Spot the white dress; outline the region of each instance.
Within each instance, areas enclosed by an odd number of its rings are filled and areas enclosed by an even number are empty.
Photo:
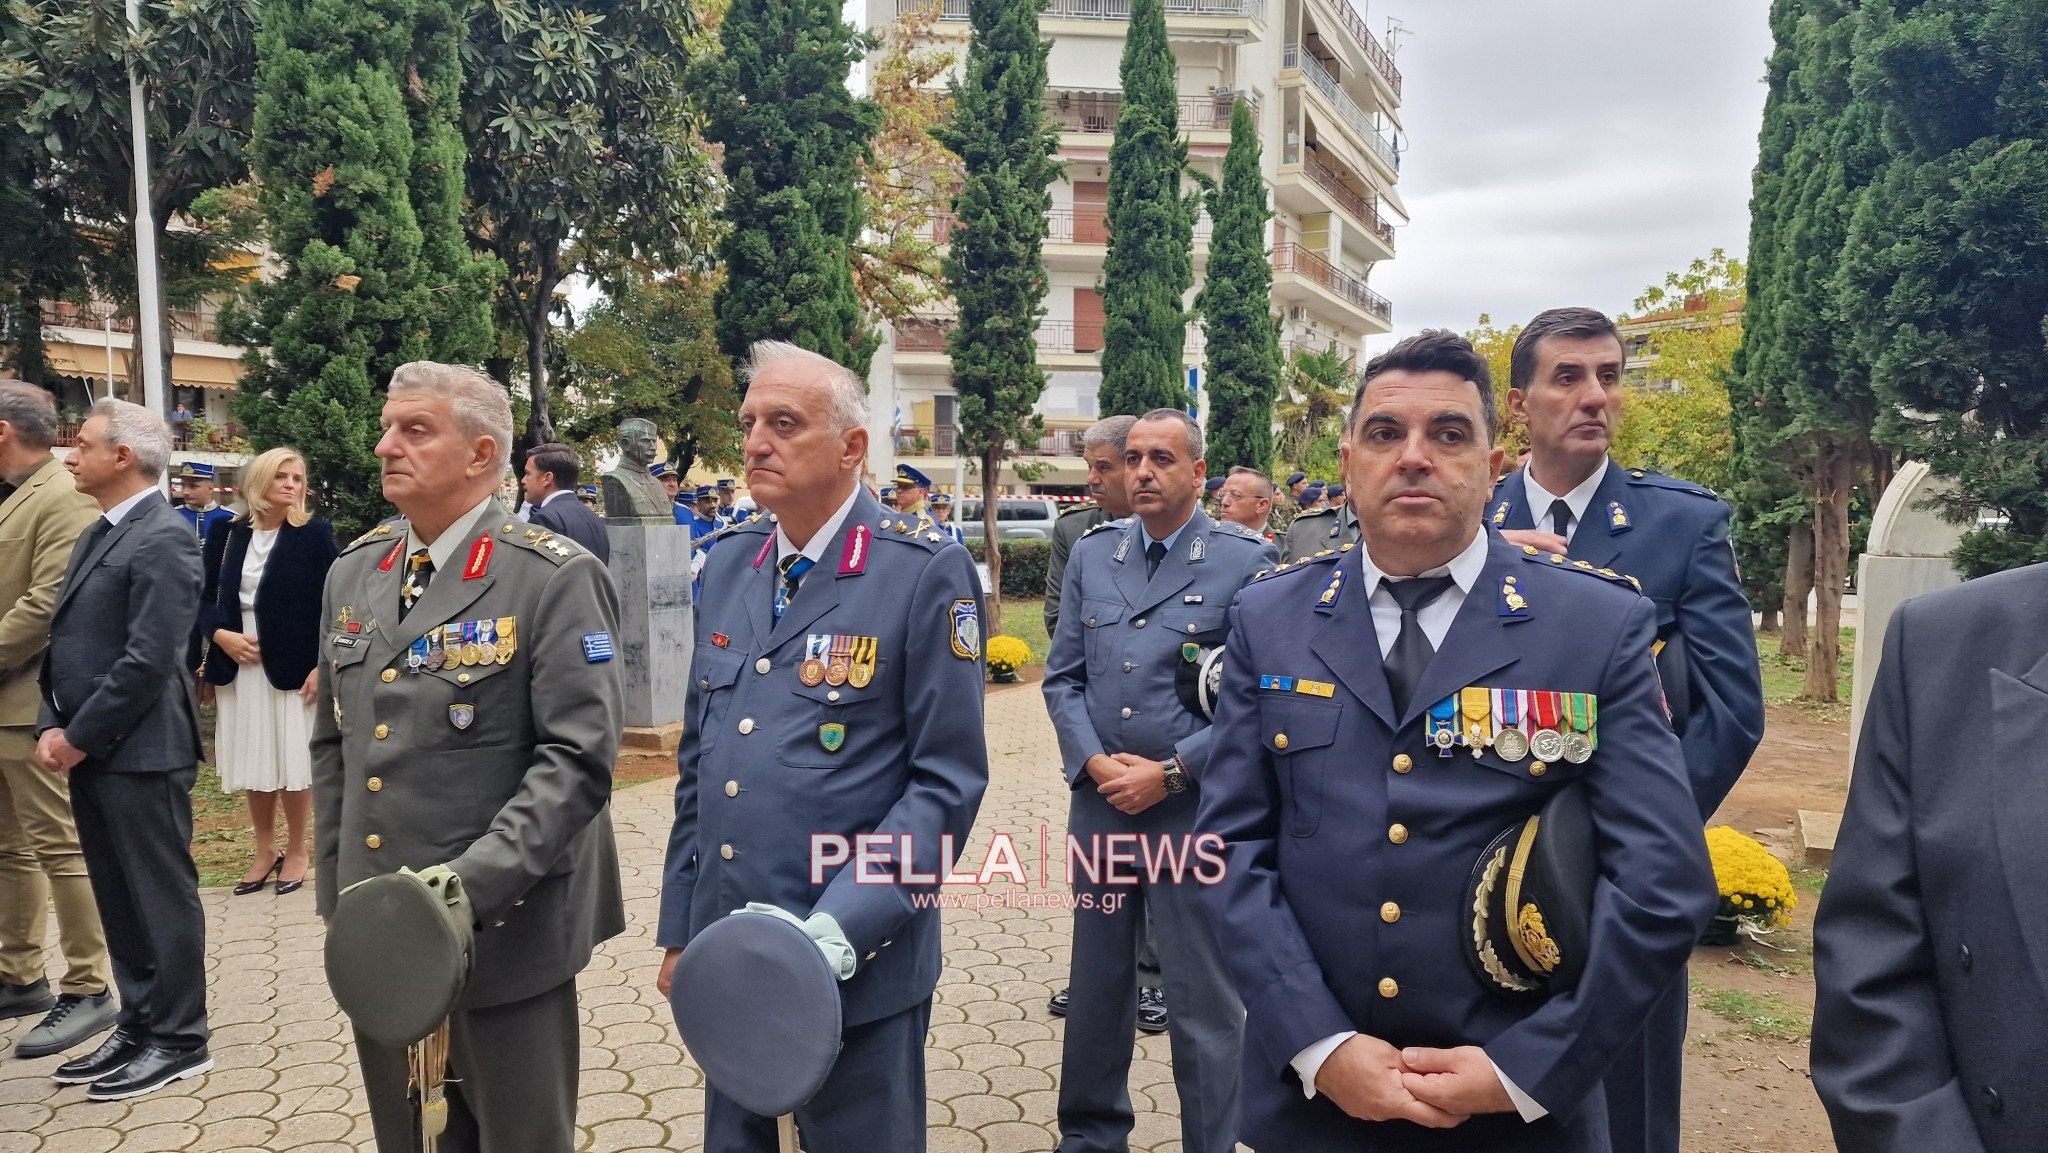
[[[309,743],[313,727],[313,706],[303,702],[296,686],[289,690],[274,689],[260,664],[239,666],[234,682],[217,688],[217,761],[221,787],[227,791],[294,791],[310,789],[311,773]],[[239,593],[244,633],[255,638],[256,633],[255,594],[278,531],[253,531],[241,572]]]

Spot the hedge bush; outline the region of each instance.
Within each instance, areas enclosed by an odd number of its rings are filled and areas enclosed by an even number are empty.
[[[1007,597],[1044,597],[1052,544],[1049,540],[1023,538],[1002,541],[1002,558],[1001,593]],[[977,562],[985,561],[984,541],[976,539],[967,542],[967,547]]]

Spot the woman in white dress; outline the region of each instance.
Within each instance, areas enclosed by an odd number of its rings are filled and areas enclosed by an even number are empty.
[[[234,892],[240,896],[261,891],[274,876],[280,896],[301,888],[309,866],[308,826],[311,809],[310,737],[317,686],[321,597],[326,573],[338,553],[331,526],[306,512],[307,478],[304,459],[293,449],[276,447],[258,456],[245,471],[245,513],[213,527],[205,542],[206,582],[198,629],[208,648],[202,675],[217,688],[216,760],[222,788],[246,792],[255,835],[255,860]],[[274,823],[281,807],[287,828],[284,849],[278,850]]]

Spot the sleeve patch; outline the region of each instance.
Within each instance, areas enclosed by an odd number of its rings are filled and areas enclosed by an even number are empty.
[[[614,650],[611,634],[607,631],[582,634],[582,644],[585,657],[587,663],[600,663],[614,660]]]
[[[973,599],[956,599],[951,602],[949,613],[951,647],[955,656],[964,660],[979,660],[981,649],[981,634],[976,603]]]

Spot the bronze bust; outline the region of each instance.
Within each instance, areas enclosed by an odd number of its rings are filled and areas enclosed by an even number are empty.
[[[650,421],[635,417],[622,422],[617,431],[617,443],[621,458],[619,465],[602,477],[605,516],[610,524],[675,524],[673,505],[663,485],[648,472],[657,448],[656,430]]]

